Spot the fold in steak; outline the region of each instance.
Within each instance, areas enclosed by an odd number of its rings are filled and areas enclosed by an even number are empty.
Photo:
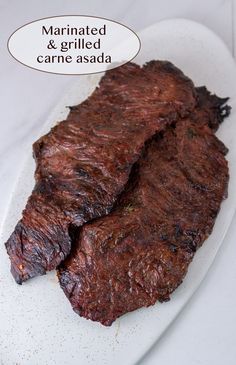
[[[18,283],[57,267],[69,253],[71,248],[71,236],[70,231],[73,226],[80,226],[90,220],[109,213],[119,195],[127,182],[132,166],[139,158],[145,142],[158,131],[163,130],[167,125],[190,113],[195,107],[197,98],[192,82],[178,69],[168,62],[162,61],[152,61],[141,67],[132,63],[107,72],[101,81],[100,85],[88,99],[78,106],[72,108],[67,120],[60,123],[34,144],[34,156],[37,164],[35,176],[36,182],[33,192],[28,201],[22,217],[6,244],[7,251],[10,257],[12,274]]]
[[[224,156],[227,151],[226,147],[217,138],[209,127],[217,129],[219,123],[229,112],[229,106],[219,110],[220,106],[225,100],[210,95],[205,88],[199,88],[199,109],[188,118],[178,122],[175,127],[168,127],[166,131],[152,139],[147,145],[143,155],[133,168],[130,179],[114,210],[107,216],[86,224],[78,232],[71,253],[58,269],[58,275],[61,286],[76,312],[85,318],[100,322],[104,325],[111,325],[114,320],[120,316],[141,307],[153,305],[157,301],[163,302],[169,300],[170,294],[181,284],[196,250],[211,233],[221,202],[227,195],[228,172],[227,162]]]

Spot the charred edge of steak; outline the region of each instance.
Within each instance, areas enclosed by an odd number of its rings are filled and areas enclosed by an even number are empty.
[[[229,99],[229,97],[222,98],[210,93],[205,86],[200,86],[202,87],[197,87],[196,89],[198,96],[198,106],[204,110],[207,115],[206,116],[208,119],[208,124],[210,128],[214,131],[216,131],[221,123],[223,122],[225,118],[229,116],[231,111],[231,106],[225,103],[227,103]]]

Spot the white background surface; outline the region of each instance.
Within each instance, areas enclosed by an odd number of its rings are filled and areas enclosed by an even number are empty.
[[[9,36],[15,29],[25,23],[41,17],[65,14],[84,14],[104,16],[122,22],[137,31],[159,20],[174,17],[184,17],[198,21],[206,25],[217,33],[225,42],[233,54],[236,45],[235,41],[236,37],[234,26],[236,4],[229,0],[197,0],[168,1],[150,0],[122,0],[114,2],[109,0],[83,1],[69,0],[20,0],[0,0],[0,41],[1,66],[0,70],[1,92],[0,155],[0,223],[5,212],[15,180],[21,168],[23,160],[31,150],[31,143],[37,135],[47,115],[63,93],[63,89],[73,81],[73,76],[50,75],[35,71],[24,67],[11,58],[6,49],[6,43]],[[224,243],[209,273],[199,289],[178,318],[166,332],[163,337],[139,364],[146,365],[165,365],[170,364],[193,365],[197,364],[206,365],[210,364],[219,365],[223,364],[236,365],[236,312],[235,308],[236,294],[235,288],[236,278],[235,218]]]

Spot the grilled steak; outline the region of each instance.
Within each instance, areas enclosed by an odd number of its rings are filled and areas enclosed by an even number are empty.
[[[139,158],[146,140],[169,124],[186,115],[194,109],[196,102],[196,94],[192,82],[170,63],[161,61],[152,61],[141,68],[134,64],[130,63],[114,70],[108,71],[101,81],[100,85],[88,99],[78,106],[72,108],[67,119],[56,126],[46,135],[38,140],[34,145],[34,156],[37,164],[35,176],[36,182],[33,192],[28,201],[22,217],[6,244],[7,251],[10,257],[12,274],[17,282],[21,283],[29,278],[56,268],[69,253],[71,248],[71,231],[74,226],[80,226],[90,220],[109,213],[119,195],[127,182],[132,166]]]
[[[205,88],[199,88],[199,109],[189,118],[178,122],[175,127],[169,127],[161,136],[155,137],[147,145],[143,155],[133,168],[130,179],[114,210],[107,216],[86,224],[78,231],[71,254],[60,266],[58,273],[61,286],[76,312],[85,318],[100,322],[104,325],[111,325],[114,320],[123,314],[144,306],[151,306],[157,301],[168,301],[171,293],[181,284],[196,250],[211,233],[222,200],[227,195],[228,167],[224,156],[227,150],[223,144],[215,136],[207,124],[216,129],[223,116],[228,114],[230,108],[226,107],[217,114],[217,109],[222,101],[215,96],[211,96]]]

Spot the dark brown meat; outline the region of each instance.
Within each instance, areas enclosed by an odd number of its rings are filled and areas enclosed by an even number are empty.
[[[162,137],[156,137],[147,145],[145,154],[135,165],[125,191],[120,197],[116,207],[109,215],[84,225],[80,230],[70,255],[60,267],[58,273],[61,286],[76,312],[85,318],[100,322],[104,325],[111,325],[114,320],[123,314],[144,306],[151,306],[157,301],[166,301],[182,281],[196,250],[211,233],[222,200],[227,195],[228,167],[224,155],[227,150],[203,121],[209,108],[203,106],[192,117],[178,122],[175,128],[169,127]],[[205,94],[206,104],[212,96]],[[200,93],[204,94],[205,90],[201,88]],[[215,119],[214,126],[218,123]]]
[[[198,125],[207,125],[214,131],[216,131],[221,123],[223,122],[224,118],[230,114],[231,107],[226,104],[229,98],[220,98],[213,94],[211,94],[204,86],[196,88],[198,96],[198,113],[197,115]]]
[[[7,251],[11,260],[11,270],[16,282],[21,283],[29,278],[56,268],[68,254],[71,248],[70,228],[74,225],[79,226],[92,219],[108,213],[111,209],[127,181],[132,167],[139,157],[143,148],[145,141],[169,124],[186,115],[194,109],[196,102],[196,95],[192,82],[170,63],[161,61],[151,61],[142,68],[134,64],[130,63],[114,70],[108,71],[101,81],[100,85],[88,99],[78,106],[72,108],[68,118],[52,129],[50,133],[38,140],[34,145],[34,155],[37,165],[35,176],[36,184],[27,204],[22,217],[6,244]]]

